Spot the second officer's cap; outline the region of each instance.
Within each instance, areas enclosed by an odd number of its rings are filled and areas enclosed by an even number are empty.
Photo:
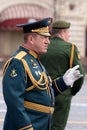
[[[62,20],[58,20],[60,21],[55,21],[52,26],[52,28],[57,29],[66,29],[70,27],[70,23]]]
[[[52,18],[50,17],[34,22],[30,23],[19,24],[15,25],[18,27],[22,27],[23,28],[23,32],[26,33],[36,33],[47,36],[50,36],[49,27],[49,26],[52,22]]]

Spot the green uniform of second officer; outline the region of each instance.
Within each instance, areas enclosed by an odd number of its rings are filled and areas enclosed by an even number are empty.
[[[45,55],[42,55],[41,60],[43,64],[49,73],[51,77],[51,78],[55,80],[57,77],[61,77],[65,72],[67,70],[72,67],[76,65],[77,65],[81,66],[79,68],[80,72],[84,75],[84,71],[80,60],[80,54],[76,46],[75,45],[68,42],[68,38],[70,33],[69,31],[70,23],[69,23],[65,21],[57,21],[53,23],[52,28],[52,35],[51,42],[49,46],[48,51]],[[53,123],[52,130],[64,130],[66,125],[69,113],[71,103],[72,95],[75,95],[81,88],[83,81],[84,77],[80,78],[82,79],[77,80],[74,84],[72,88],[70,88],[63,92],[61,92],[58,90],[60,93],[61,94],[56,97],[55,105],[56,103],[55,110],[53,116]]]

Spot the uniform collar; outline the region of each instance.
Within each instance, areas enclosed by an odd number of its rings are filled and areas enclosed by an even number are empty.
[[[64,39],[58,36],[56,36],[51,39],[58,39],[62,41],[64,41]]]
[[[32,50],[29,49],[23,45],[20,46],[23,48],[26,52],[27,50],[27,54],[28,53],[34,57],[34,58],[38,58],[39,56],[37,53]]]

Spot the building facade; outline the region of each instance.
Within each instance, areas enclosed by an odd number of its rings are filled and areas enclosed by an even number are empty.
[[[38,1],[40,0],[14,0],[16,1],[10,0],[2,0],[4,1],[0,1],[0,41],[0,57],[7,57],[13,53],[23,41],[23,35],[22,31],[17,29],[16,24],[20,23],[29,22],[30,22],[33,20],[37,20],[42,19],[46,17],[53,17],[54,19],[54,21],[59,19],[63,19],[68,21],[71,22],[71,31],[72,35],[69,41],[77,45],[80,51],[81,55],[81,57],[87,57],[87,18],[86,9],[87,1],[85,0],[78,0],[74,2],[73,2],[70,0],[49,0],[51,1],[44,0]]]

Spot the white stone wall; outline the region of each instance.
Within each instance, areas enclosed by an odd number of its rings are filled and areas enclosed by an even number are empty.
[[[69,0],[48,0],[50,1],[44,0],[2,0],[4,1],[0,1],[0,12],[8,7],[12,5],[21,4],[25,3],[34,4],[50,9],[52,10],[50,11],[56,12],[55,17],[57,20],[60,19],[64,19],[70,22],[71,22],[71,31],[72,37],[71,35],[70,41],[76,44],[80,51],[82,57],[85,57],[85,49],[86,33],[85,29],[86,31],[87,21],[87,0],[79,0],[75,1]],[[5,43],[6,44],[5,47],[2,46],[2,48],[0,52],[3,52],[4,54],[4,48],[6,48],[7,48],[7,52],[5,52],[6,54],[9,53],[9,54],[14,51],[17,47],[19,43],[19,39],[20,39],[21,42],[22,36],[21,34],[20,37],[21,38],[16,37],[18,36],[18,32],[13,32],[13,33],[8,31],[7,33],[7,31],[3,33],[4,32],[0,30],[0,36],[1,40],[3,35],[4,40],[3,44]],[[70,6],[71,4],[74,5],[74,9],[72,10],[70,10]],[[2,42],[0,40],[0,45],[2,45]],[[55,5],[54,3],[55,1]],[[18,43],[17,41],[18,39]]]
[[[39,5],[46,8],[51,8],[52,10],[53,4],[53,0],[48,0],[50,1],[46,0],[1,0],[0,3],[0,12],[6,8],[12,5],[19,4],[27,3],[30,4],[34,4]]]
[[[4,31],[0,31],[0,55],[10,55],[17,49],[19,45],[23,43],[23,33],[20,31],[16,32],[18,31],[10,31],[6,30],[8,31],[4,30],[6,31],[2,30]]]
[[[85,50],[86,44],[86,31],[87,21],[86,23],[87,19],[86,21],[87,17],[87,0],[79,0],[75,1],[69,0],[65,1],[67,0],[56,0],[56,17],[57,21],[59,19],[65,20],[71,22],[71,36],[70,41],[76,44],[80,52],[82,57],[85,57],[85,51],[86,49]],[[72,9],[70,9],[70,5],[73,5],[74,8]]]
[[[23,32],[19,32],[6,29],[8,30],[1,30],[0,28],[0,55],[9,55],[15,51],[20,44],[22,41],[23,43]],[[43,7],[49,10],[50,8],[53,13],[53,7],[52,9],[53,4],[53,0],[48,1],[46,0],[39,0],[41,1],[37,0],[2,0],[4,1],[0,1],[0,13],[7,8],[14,5],[21,4],[34,4],[34,5]],[[0,21],[1,23],[1,18]]]

